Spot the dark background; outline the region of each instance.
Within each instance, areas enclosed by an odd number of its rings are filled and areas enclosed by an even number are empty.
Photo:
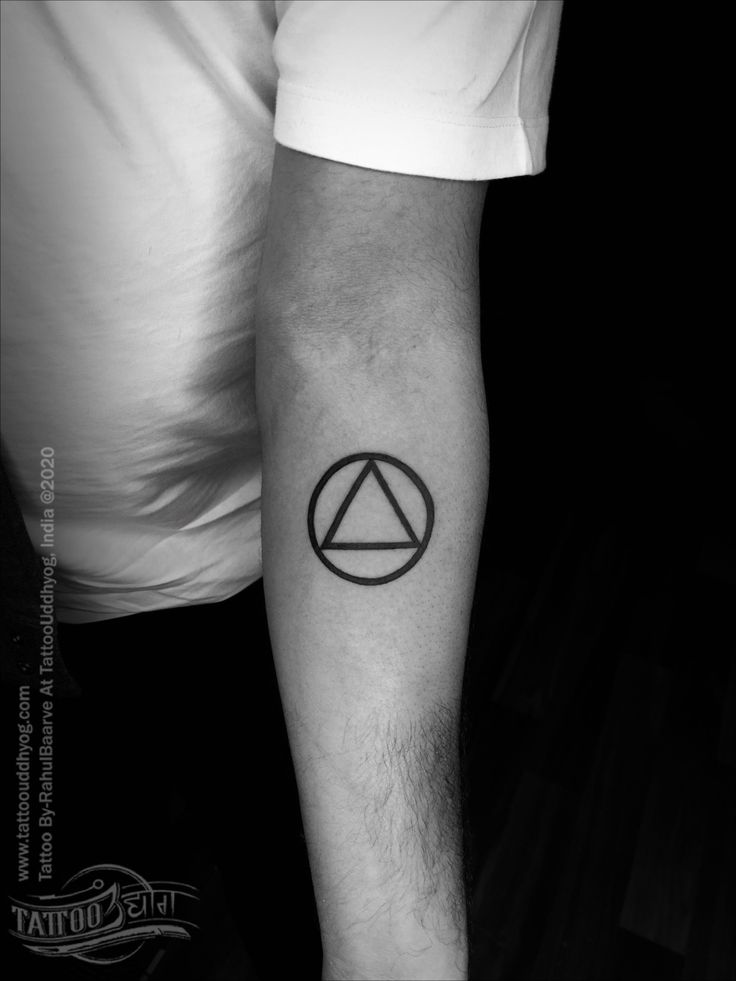
[[[541,176],[490,183],[482,232],[483,350],[491,429],[491,489],[470,639],[466,686],[466,771],[473,891],[473,979],[728,979],[736,977],[735,737],[736,701],[733,618],[736,565],[728,465],[727,392],[716,343],[722,322],[711,299],[721,274],[706,223],[717,216],[701,81],[705,58],[694,68],[703,29],[680,18],[678,5],[608,5],[567,0],[553,91],[547,169]],[[114,861],[151,878],[172,878],[198,885],[203,890],[203,930],[193,943],[147,943],[143,954],[115,968],[53,963],[11,949],[14,977],[201,979],[319,977],[319,936],[291,766],[270,653],[260,584],[224,604],[60,630],[61,650],[86,697],[58,702],[56,876],[72,875],[84,865]]]

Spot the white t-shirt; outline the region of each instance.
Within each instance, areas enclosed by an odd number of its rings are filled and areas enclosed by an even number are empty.
[[[475,0],[296,0],[184,0],[94,0],[41,3],[2,2],[2,429],[4,458],[33,542],[39,549],[49,526],[42,528],[41,449],[51,447],[55,458],[53,548],[58,558],[56,603],[60,621],[83,622],[161,608],[224,600],[260,577],[260,454],[254,399],[254,303],[275,141],[307,153],[367,168],[452,179],[483,180],[539,172],[544,166],[548,106],[561,3]]]

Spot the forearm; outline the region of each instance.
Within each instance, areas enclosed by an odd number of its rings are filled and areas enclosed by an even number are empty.
[[[259,334],[258,363],[259,412],[263,438],[263,561],[271,637],[296,770],[325,951],[325,977],[359,977],[358,970],[373,978],[462,978],[466,976],[465,900],[463,887],[458,754],[459,707],[468,625],[487,488],[487,428],[473,302],[454,315],[466,321],[434,327],[415,308],[416,330],[398,330],[366,310],[364,323],[316,340],[303,323],[297,331],[287,318]],[[423,550],[415,564],[401,573],[402,561],[417,554],[416,546],[394,551],[319,551],[342,491],[326,485],[321,529],[309,533],[309,504],[323,475],[346,457],[372,454],[399,496],[411,490],[390,460],[402,462],[424,487],[432,503],[418,495],[405,510]],[[381,540],[381,509],[367,519],[369,540]],[[358,328],[365,343],[357,345],[343,339]],[[364,462],[353,463],[347,487]],[[433,512],[433,525],[427,535],[427,507]],[[393,336],[412,337],[411,343],[394,343]],[[409,307],[397,302],[396,316]]]

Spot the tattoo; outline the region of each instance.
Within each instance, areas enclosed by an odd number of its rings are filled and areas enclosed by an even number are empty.
[[[308,533],[314,551],[324,565],[340,578],[363,585],[380,585],[397,579],[417,564],[427,548],[434,524],[434,502],[425,484],[412,468],[396,458],[382,453],[358,453],[341,459],[327,470],[314,488],[308,507]]]

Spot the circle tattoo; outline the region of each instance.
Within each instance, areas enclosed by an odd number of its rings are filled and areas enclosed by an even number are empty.
[[[417,564],[427,548],[433,529],[435,513],[433,500],[425,484],[413,469],[399,459],[383,453],[364,452],[344,457],[331,466],[320,479],[311,495],[307,518],[309,539],[316,555],[329,570],[343,579],[362,585],[381,585],[401,577]]]

